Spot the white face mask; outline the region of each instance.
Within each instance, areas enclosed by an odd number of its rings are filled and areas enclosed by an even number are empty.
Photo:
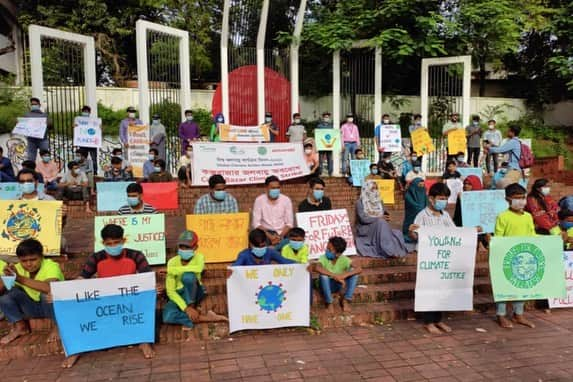
[[[330,117],[325,117],[323,118],[324,122],[329,122],[330,121]]]
[[[186,115],[186,120],[188,121],[192,121],[193,120],[193,116],[192,115],[188,115],[187,117]]]
[[[136,113],[130,112],[129,114],[128,112],[128,117],[132,119],[134,119],[136,117]]]
[[[272,118],[270,117],[265,117],[265,122],[271,122],[272,120]]]
[[[488,126],[489,129],[494,129],[495,127],[495,125],[491,124],[489,125]]]
[[[352,118],[347,118],[347,122],[352,123],[354,119],[351,117]]]
[[[309,155],[312,154],[312,149],[306,149],[304,150],[305,154]]]
[[[295,119],[294,120],[295,125],[296,124],[300,124],[301,120],[302,119],[297,118]]]
[[[549,195],[550,191],[550,187],[545,186],[547,187],[542,187],[541,189],[541,193],[545,196]]]
[[[388,119],[384,119],[383,122],[385,124],[389,124],[390,122],[390,120]]]
[[[511,199],[511,205],[513,209],[518,210],[523,210],[525,207],[527,202],[526,199]]]

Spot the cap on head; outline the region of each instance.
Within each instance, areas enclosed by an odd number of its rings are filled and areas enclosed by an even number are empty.
[[[198,243],[198,238],[197,234],[193,231],[189,230],[185,230],[179,235],[177,243],[178,245],[182,245],[190,247],[190,248],[194,248]]]
[[[133,106],[129,106],[131,107],[128,107],[126,111],[129,113],[130,112],[136,112],[136,110]]]

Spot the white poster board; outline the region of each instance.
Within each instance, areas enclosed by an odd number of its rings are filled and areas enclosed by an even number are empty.
[[[565,272],[565,278],[567,294],[565,298],[552,298],[548,299],[550,309],[551,308],[568,308],[573,307],[573,251],[567,251],[563,253],[563,257]]]
[[[448,204],[456,204],[458,196],[463,190],[463,181],[460,179],[448,179],[445,181],[448,188],[449,188],[451,193],[449,198],[448,199]]]
[[[102,144],[102,134],[101,127],[102,121],[100,118],[82,117],[79,116],[74,119],[74,124],[73,145],[75,146],[95,148],[100,148]]]
[[[44,139],[47,126],[47,118],[43,117],[37,118],[18,118],[18,122],[12,132],[12,134],[21,135],[32,138]]]
[[[133,175],[138,178],[143,176],[143,168],[145,163],[148,159],[150,136],[149,126],[144,125],[129,125],[127,135],[129,147],[128,148],[128,159],[133,169]]]
[[[402,142],[400,125],[386,125],[382,124],[380,127],[380,135],[379,140],[380,146],[384,152],[402,152]]]

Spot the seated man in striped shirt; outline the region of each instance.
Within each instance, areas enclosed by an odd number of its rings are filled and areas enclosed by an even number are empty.
[[[143,189],[141,185],[137,183],[130,183],[126,189],[127,193],[127,198],[128,204],[121,207],[118,211],[118,215],[135,214],[153,214],[157,213],[154,207],[148,204],[144,203],[142,197],[143,193]]]

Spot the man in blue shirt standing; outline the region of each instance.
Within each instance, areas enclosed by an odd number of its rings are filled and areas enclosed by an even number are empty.
[[[508,141],[500,147],[493,147],[490,143],[485,145],[485,150],[486,154],[508,154],[508,170],[504,177],[496,185],[498,189],[505,189],[506,186],[510,184],[517,183],[521,180],[523,173],[519,165],[519,161],[521,156],[521,143],[518,137],[521,131],[520,127],[515,125],[511,125],[507,133]]]
[[[0,146],[0,182],[13,182],[15,181],[15,177],[11,161],[6,157],[3,156],[3,150]]]

